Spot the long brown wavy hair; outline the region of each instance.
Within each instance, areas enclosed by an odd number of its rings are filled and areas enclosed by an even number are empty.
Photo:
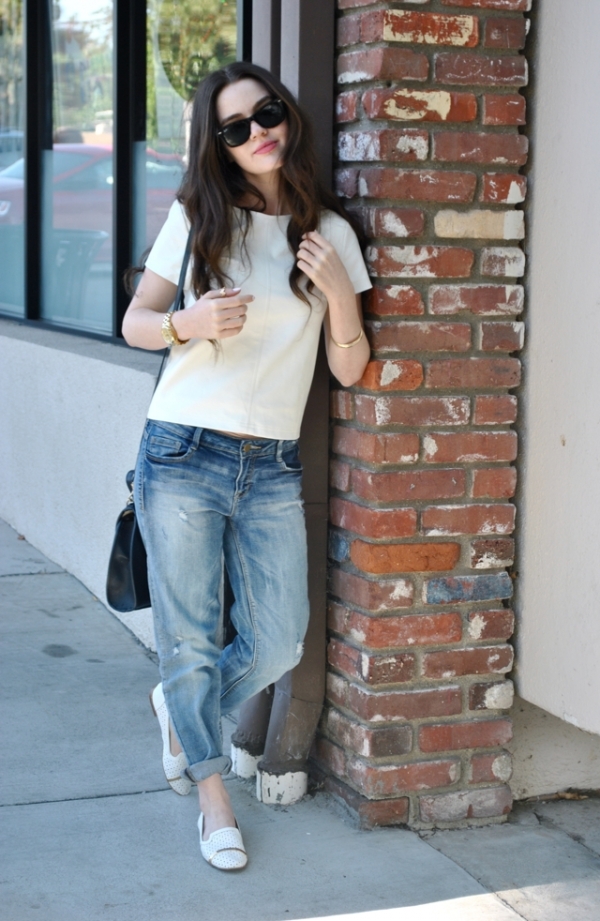
[[[328,191],[319,179],[312,127],[307,117],[287,88],[265,69],[252,63],[234,62],[212,73],[199,84],[193,102],[191,123],[188,167],[177,195],[194,230],[192,248],[193,261],[192,284],[196,297],[200,297],[216,284],[220,287],[230,281],[223,272],[222,261],[231,251],[234,218],[233,209],[250,200],[267,207],[264,196],[246,177],[238,165],[227,156],[225,144],[217,134],[220,128],[216,111],[217,97],[224,87],[247,78],[260,82],[271,96],[283,100],[287,110],[288,137],[283,152],[280,176],[282,203],[290,218],[287,228],[287,237],[290,250],[296,256],[303,234],[318,229],[322,210],[328,209],[340,215],[360,233],[354,219],[347,214],[335,195]],[[308,304],[309,300],[299,284],[303,276],[295,260],[289,276],[290,287],[294,294]],[[252,220],[252,211],[243,208],[243,244]],[[311,291],[314,285],[309,280],[305,290]]]

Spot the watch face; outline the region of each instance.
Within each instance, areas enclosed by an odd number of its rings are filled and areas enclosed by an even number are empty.
[[[162,334],[163,338],[167,345],[173,345],[176,341],[173,329],[171,323],[171,317],[169,313],[164,317],[161,329]]]

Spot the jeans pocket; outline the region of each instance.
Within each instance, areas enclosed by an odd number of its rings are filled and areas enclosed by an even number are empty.
[[[148,427],[145,450],[147,459],[159,463],[169,463],[183,461],[197,448],[202,430],[192,426],[152,421]]]
[[[282,453],[280,463],[282,468],[287,472],[301,474],[303,469],[299,456],[299,447],[297,443],[288,448]]]

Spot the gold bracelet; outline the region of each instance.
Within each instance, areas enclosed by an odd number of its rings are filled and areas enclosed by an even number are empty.
[[[330,335],[331,341],[339,348],[347,349],[352,347],[356,345],[360,342],[363,337],[363,328],[361,327],[359,335],[353,340],[348,343],[343,344],[338,342]]]

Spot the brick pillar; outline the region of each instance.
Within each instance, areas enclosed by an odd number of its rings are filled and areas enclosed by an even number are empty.
[[[510,567],[513,547],[516,440],[516,397],[509,392],[519,384],[523,324],[516,320],[522,309],[524,257],[521,248],[525,178],[518,172],[526,161],[525,102],[518,89],[527,83],[527,65],[523,56],[529,0],[416,0],[392,5],[358,0],[339,0],[338,191],[361,217],[369,240],[368,257],[375,287],[364,306],[373,358],[358,386],[333,392],[328,700],[315,750],[316,767],[327,788],[344,799],[366,825],[452,826],[503,820],[510,809],[510,756],[503,747],[511,738],[512,683],[505,677],[513,665]]]

